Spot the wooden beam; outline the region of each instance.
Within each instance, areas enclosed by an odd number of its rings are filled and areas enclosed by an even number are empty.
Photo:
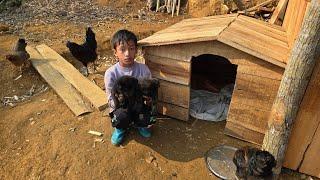
[[[107,98],[105,92],[97,86],[92,82],[83,76],[83,75],[61,56],[56,52],[49,47],[43,44],[42,45],[38,45],[36,48],[44,58],[49,59],[50,59],[49,64],[53,67],[67,80],[85,97],[99,110],[104,110],[107,106]]]
[[[190,86],[182,85],[183,84],[173,83],[168,81],[160,80],[160,86],[158,92],[158,97],[159,101],[160,101],[172,104],[186,108],[189,108],[190,94]]]
[[[280,0],[269,21],[269,23],[274,24],[280,25],[280,23],[278,23],[278,21],[280,18],[283,22],[285,12],[288,2],[288,0]]]
[[[273,2],[274,1],[276,0],[268,0],[266,1],[261,3],[257,5],[247,9],[243,11],[238,11],[239,14],[246,14],[248,12],[254,11],[258,9],[259,7],[267,5]]]
[[[312,0],[308,11],[305,17],[300,34],[293,48],[286,68],[275,100],[270,115],[268,125],[268,129],[265,135],[262,148],[268,151],[274,155],[277,161],[277,165],[275,169],[275,174],[280,174],[285,152],[287,147],[289,136],[291,132],[292,126],[296,117],[307,86],[314,68],[316,61],[316,57],[319,53],[320,39],[320,0]]]
[[[190,84],[190,79],[189,74],[190,76],[191,67],[190,63],[173,59],[150,55],[146,54],[145,57],[147,59],[146,63],[148,67],[149,67],[153,77],[164,80],[181,84],[188,85]]]
[[[158,101],[157,106],[158,112],[164,115],[166,115],[173,118],[185,121],[188,121],[189,119],[189,109],[187,108],[185,108],[171,104]]]
[[[76,116],[78,116],[92,111],[89,105],[85,103],[81,96],[67,80],[56,70],[50,65],[49,60],[44,59],[35,49],[29,46],[27,46],[27,50],[30,55],[30,60],[32,64],[34,67],[45,80],[55,91],[70,109]]]

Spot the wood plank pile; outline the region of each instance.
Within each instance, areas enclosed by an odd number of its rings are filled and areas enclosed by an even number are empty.
[[[46,81],[55,91],[75,115],[78,116],[87,113],[92,112],[91,104],[100,111],[106,108],[107,102],[105,92],[85,77],[67,61],[55,51],[46,45],[42,44],[37,46],[34,48],[28,46],[26,49],[30,55],[30,60],[32,64],[39,73]]]

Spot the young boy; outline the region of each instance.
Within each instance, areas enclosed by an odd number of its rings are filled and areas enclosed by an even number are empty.
[[[111,97],[111,91],[114,84],[116,80],[125,75],[130,76],[137,78],[151,78],[151,73],[148,67],[144,64],[139,63],[134,61],[137,51],[137,38],[134,33],[127,30],[118,30],[113,36],[111,42],[113,48],[114,54],[118,60],[116,64],[106,70],[104,79],[105,85],[110,111],[111,112],[117,113],[118,117],[122,116],[125,119],[132,118],[127,116],[124,112],[120,112],[115,109],[114,101]],[[111,141],[112,145],[119,145],[123,140],[126,129],[116,126],[112,134]],[[151,131],[147,128],[138,128],[139,133],[144,137],[151,137]]]

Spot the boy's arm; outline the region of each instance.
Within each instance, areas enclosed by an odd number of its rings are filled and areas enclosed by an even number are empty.
[[[151,79],[152,77],[151,71],[150,70],[146,64],[145,66],[145,73],[144,77]]]
[[[107,97],[107,99],[110,111],[111,113],[115,108],[115,104],[112,98],[111,93],[114,83],[115,79],[114,81],[115,78],[112,74],[107,71],[105,74],[104,80],[106,93]]]

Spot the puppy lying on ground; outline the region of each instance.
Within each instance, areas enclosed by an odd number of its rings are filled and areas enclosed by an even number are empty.
[[[237,150],[234,155],[233,161],[237,168],[236,173],[237,177],[240,179],[272,179],[273,171],[272,173],[272,168],[276,166],[276,161],[272,154],[268,153],[270,152],[260,150],[256,148],[252,148],[247,146]]]

